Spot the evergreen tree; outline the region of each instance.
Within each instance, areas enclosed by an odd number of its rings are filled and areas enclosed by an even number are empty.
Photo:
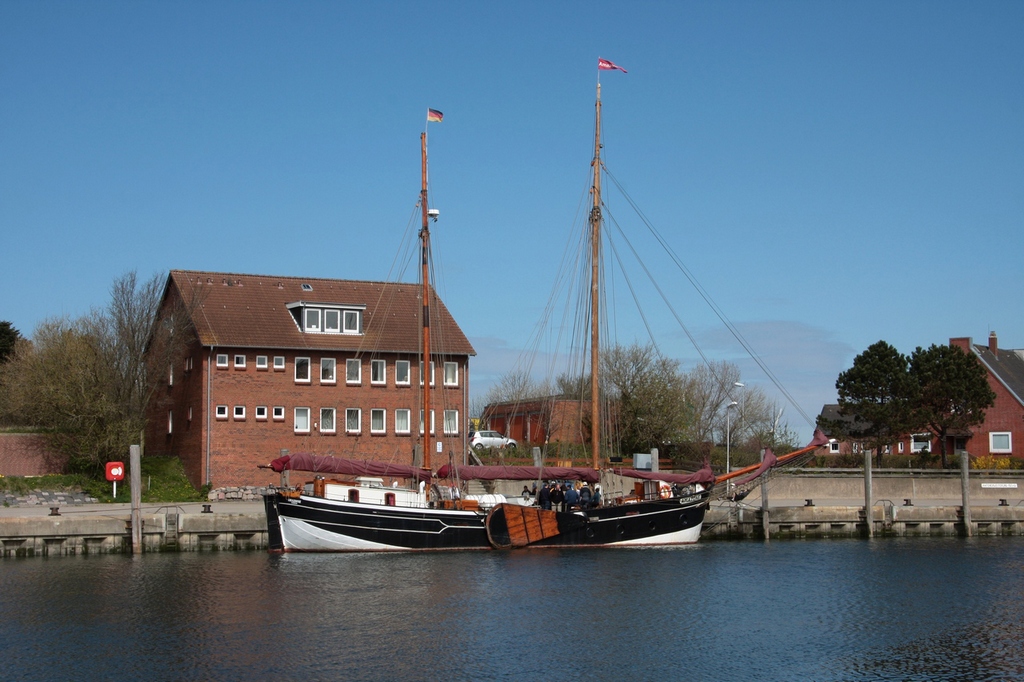
[[[19,331],[8,321],[0,321],[0,364],[6,362],[14,350],[16,344],[21,335]]]

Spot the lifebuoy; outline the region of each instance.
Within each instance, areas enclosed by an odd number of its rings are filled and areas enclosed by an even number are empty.
[[[671,488],[669,484],[664,482],[660,482],[659,487],[659,494],[662,499],[669,499],[672,495]]]

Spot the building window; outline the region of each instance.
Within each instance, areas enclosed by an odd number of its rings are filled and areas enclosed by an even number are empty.
[[[422,408],[420,411],[419,428],[419,433],[422,435],[424,432],[424,416]],[[430,417],[430,433],[434,434],[435,430],[434,417],[434,412],[435,411],[431,410]]]
[[[443,423],[444,434],[449,435],[455,435],[459,433],[459,425],[458,410],[445,410],[444,413],[444,425]]]
[[[310,407],[296,407],[294,410],[294,433],[309,433],[310,429]]]
[[[234,405],[233,415],[234,419],[240,421],[245,420],[245,405]]]
[[[216,419],[227,419],[228,415],[228,405],[216,405]]]
[[[187,373],[193,369],[193,358],[190,356],[185,358],[184,363],[184,371]]]
[[[187,421],[191,423],[192,417],[192,408],[191,405],[188,409],[187,416]]]
[[[308,332],[317,332],[321,331],[321,309],[308,308],[304,310],[304,329]]]
[[[285,356],[274,356],[273,361],[274,371],[283,371],[285,368]]]
[[[216,359],[216,366],[219,368],[227,368],[229,363],[228,362],[228,354],[217,354]]]
[[[320,408],[320,423],[319,430],[323,433],[335,433],[336,429],[335,423],[336,413],[335,408]]]
[[[167,434],[173,434],[173,411],[169,410],[167,418]]]
[[[409,434],[411,430],[410,419],[410,409],[396,409],[394,413],[395,429],[395,434]]]
[[[169,367],[168,382],[168,386],[173,386],[174,378],[174,372],[173,365],[170,365]]]
[[[351,434],[360,433],[361,431],[361,410],[358,408],[348,408],[346,411],[346,432]]]
[[[396,385],[410,385],[410,362],[407,360],[400,360],[395,362],[395,381]]]
[[[273,421],[283,421],[285,416],[285,411],[283,406],[273,406]]]
[[[321,358],[321,383],[327,383],[332,384],[336,383],[336,360],[333,358]]]
[[[385,360],[371,360],[371,384],[386,384],[386,364]]]
[[[351,384],[361,384],[361,363],[359,359],[348,359],[346,362],[346,383]]]
[[[234,357],[234,367],[237,369],[245,369],[247,361],[245,355],[237,354]]]
[[[444,385],[449,386],[458,386],[458,364],[455,362],[444,362]]]
[[[434,361],[430,361],[430,385],[434,387],[435,381],[434,376],[435,372]],[[424,374],[424,364],[421,360],[419,364],[420,380],[420,386],[423,386]]]
[[[840,444],[837,440],[832,440],[829,444],[831,454],[838,454],[840,451]]]
[[[257,406],[255,409],[255,417],[257,420],[261,420],[265,421],[267,418],[267,406]]]
[[[930,451],[931,434],[913,434],[911,442],[911,453],[919,453],[923,451]]]
[[[989,447],[990,453],[1012,453],[1012,436],[1011,432],[991,432],[989,435],[990,446]]]
[[[257,355],[256,358],[256,368],[259,370],[264,370],[268,369],[268,356],[262,355]]]
[[[903,441],[898,442],[898,451],[899,455],[904,453],[905,446]]]
[[[332,309],[326,309],[324,312],[324,331],[330,333],[340,333],[341,331],[340,327],[341,311]]]
[[[343,315],[344,323],[344,333],[351,334],[356,334],[360,333],[361,328],[359,311],[354,311],[346,310]]]
[[[295,360],[295,382],[300,383],[306,383],[310,382],[310,358],[306,357],[297,357]]]
[[[386,418],[384,409],[371,409],[371,420],[370,431],[375,434],[384,433],[386,429]]]

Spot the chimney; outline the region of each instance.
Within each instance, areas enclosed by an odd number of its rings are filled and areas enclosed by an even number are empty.
[[[988,344],[989,349],[998,360],[998,348],[997,335],[995,331],[991,331],[989,335]]]

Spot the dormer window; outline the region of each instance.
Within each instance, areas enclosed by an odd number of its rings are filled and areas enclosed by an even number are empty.
[[[343,304],[313,303],[301,301],[286,305],[302,332],[309,333],[348,334],[362,334],[362,313],[366,306],[348,306]]]

